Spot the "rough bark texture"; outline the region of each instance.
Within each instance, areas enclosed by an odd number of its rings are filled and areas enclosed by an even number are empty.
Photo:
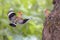
[[[44,25],[43,32],[43,36],[42,40],[60,40],[60,0],[53,0],[54,9],[52,10],[51,14],[47,17],[45,22]]]

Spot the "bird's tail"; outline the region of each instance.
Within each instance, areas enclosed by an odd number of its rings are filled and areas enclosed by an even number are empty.
[[[22,24],[26,23],[29,19],[24,19],[22,23]]]

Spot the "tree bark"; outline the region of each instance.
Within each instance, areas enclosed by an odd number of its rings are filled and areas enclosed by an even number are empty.
[[[52,10],[50,15],[47,17],[46,18],[44,25],[43,31],[43,35],[42,40],[60,40],[60,0],[53,0],[53,4],[54,6],[53,10]]]

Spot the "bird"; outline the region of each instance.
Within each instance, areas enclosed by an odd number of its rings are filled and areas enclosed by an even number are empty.
[[[44,12],[45,17],[48,17],[50,13],[49,9],[45,9]]]
[[[18,12],[16,17],[16,14],[12,8],[11,8],[8,13],[8,18],[10,22],[9,25],[13,27],[16,27],[17,23],[20,24],[24,24],[30,19],[23,19],[22,16],[22,12]]]

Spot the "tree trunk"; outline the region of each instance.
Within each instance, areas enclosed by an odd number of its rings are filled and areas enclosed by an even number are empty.
[[[60,0],[53,0],[54,9],[53,9],[51,13],[46,19],[44,25],[43,31],[43,35],[42,40],[60,40]]]

